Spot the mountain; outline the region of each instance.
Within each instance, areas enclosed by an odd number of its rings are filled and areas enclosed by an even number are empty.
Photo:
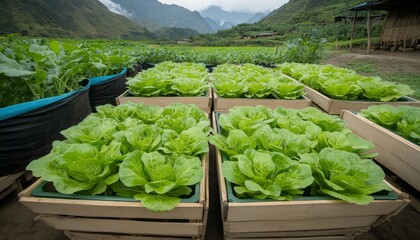
[[[231,28],[239,24],[244,23],[253,23],[258,21],[262,19],[267,14],[261,13],[252,13],[232,11],[233,12],[226,11],[216,6],[210,6],[200,12],[201,14],[213,29],[218,30],[222,30]],[[214,25],[215,22],[218,25]]]
[[[96,38],[131,39],[139,39],[154,38],[153,34],[146,29],[131,21],[123,16],[111,12],[102,4],[96,0],[0,0],[0,34],[19,33],[24,35],[48,37]]]
[[[288,24],[310,21],[315,23],[319,23],[323,24],[332,22],[334,17],[335,16],[339,15],[343,12],[348,11],[352,7],[364,2],[366,0],[290,0],[288,3],[275,10],[262,20],[261,22],[265,24],[273,24],[290,23]]]
[[[161,3],[156,0],[112,0],[113,2],[118,4],[132,15],[133,20],[140,23],[144,23],[145,21],[149,21],[164,27],[189,28],[197,31],[200,33],[210,33],[214,32],[214,31],[197,11],[189,11],[188,9],[181,7],[177,5],[169,5]]]
[[[244,22],[247,23],[255,23],[259,21],[264,18],[267,14],[265,13],[257,12],[259,13],[255,13],[254,16],[246,21]]]

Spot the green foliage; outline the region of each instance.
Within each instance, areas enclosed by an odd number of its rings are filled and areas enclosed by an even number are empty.
[[[207,135],[210,131],[209,121],[202,111],[193,105],[173,104],[165,108],[140,104],[127,103],[116,107],[109,105],[105,105],[97,107],[98,113],[90,115],[81,123],[61,132],[67,140],[61,141],[54,141],[51,153],[37,160],[32,161],[27,168],[36,176],[53,183],[58,192],[66,194],[112,195],[128,196],[140,200],[145,207],[153,211],[166,211],[175,208],[180,200],[192,192],[192,186],[201,181],[203,174],[201,159],[208,151]],[[181,127],[170,125],[171,121],[175,123],[188,122]]]
[[[252,149],[248,149],[242,154],[231,157],[231,161],[225,161],[222,166],[222,172],[226,179],[236,185],[234,189],[238,196],[242,198],[247,198],[264,199],[268,198],[276,200],[291,200],[294,195],[303,194],[303,189],[312,184],[313,180],[311,173],[310,167],[292,160],[286,156],[280,153],[274,153],[257,151]]]
[[[312,191],[316,191],[320,193],[326,194],[345,201],[361,205],[366,205],[373,201],[373,197],[368,195],[384,190],[391,191],[391,189],[384,181],[385,175],[380,167],[370,160],[362,159],[356,154],[330,148],[324,148],[318,153],[305,154],[301,155],[300,162],[307,164],[311,167],[316,185],[314,185]]]
[[[127,82],[129,93],[135,96],[197,96],[205,94],[209,87],[207,70],[203,64],[187,63],[161,62],[163,63],[158,64],[153,68],[141,72],[133,78],[129,78]]]
[[[62,41],[42,39],[41,40],[20,38],[11,36],[0,42],[0,107],[3,107],[23,102],[35,100],[58,95],[80,88],[79,82],[84,79],[96,76],[108,75],[118,73],[125,67],[131,67],[135,60],[130,54],[113,49],[107,49],[102,45],[99,47],[94,45],[84,46],[78,45],[70,41]]]
[[[408,85],[400,84],[384,81],[379,77],[367,77],[359,75],[352,71],[351,70],[335,67],[331,65],[322,65],[290,63],[279,65],[278,69],[300,81],[314,89],[334,99],[349,100],[361,100],[365,99],[385,102],[396,101],[402,97],[408,95],[415,93]]]
[[[291,80],[278,72],[274,72],[272,69],[250,64],[239,65],[223,64],[213,69],[212,77],[215,90],[220,97],[231,97],[238,98],[242,97],[253,98],[266,98],[293,99],[301,98],[304,94],[303,90],[304,86]]]
[[[378,124],[384,127],[395,131],[399,134],[408,139],[411,140],[417,144],[420,144],[420,108],[416,107],[404,106],[400,106],[396,107],[388,105],[380,105],[376,106],[371,106],[367,109],[363,109],[360,114],[365,117]]]
[[[336,116],[328,115],[314,108],[308,108],[300,110],[288,109],[280,107],[274,110],[261,106],[255,107],[237,107],[230,109],[229,114],[220,114],[218,121],[220,128],[219,134],[210,137],[210,141],[228,157],[223,163],[222,171],[227,180],[234,184],[234,191],[238,197],[261,199],[290,200],[295,196],[306,195],[327,195],[353,203],[360,204],[367,204],[373,200],[371,194],[384,190],[391,190],[383,182],[384,174],[381,168],[368,158],[375,154],[365,155],[366,151],[375,147],[372,143],[352,134],[350,130],[345,128],[345,123]]]

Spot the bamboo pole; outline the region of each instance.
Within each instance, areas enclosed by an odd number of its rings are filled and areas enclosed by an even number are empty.
[[[354,32],[355,26],[357,15],[357,9],[354,14],[353,20],[352,23],[351,35],[350,42],[349,51],[352,51],[353,44],[352,44]]]
[[[367,48],[367,54],[370,54],[371,42],[371,9],[368,10],[367,19],[367,35],[368,39]]]

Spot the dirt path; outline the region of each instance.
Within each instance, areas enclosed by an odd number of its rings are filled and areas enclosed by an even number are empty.
[[[372,51],[369,55],[364,51],[355,51],[350,53],[336,52],[330,52],[330,58],[324,62],[330,64],[341,67],[345,67],[349,63],[356,61],[363,62],[373,65],[381,71],[394,72],[404,72],[409,73],[416,74],[420,75],[420,51],[407,51],[406,53],[400,52],[376,51]]]

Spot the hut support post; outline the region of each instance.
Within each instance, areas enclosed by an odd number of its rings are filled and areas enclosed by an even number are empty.
[[[349,51],[352,51],[352,46],[353,48],[352,44],[354,33],[355,26],[357,15],[357,10],[356,12],[355,10],[353,19],[352,24],[351,35],[350,42]]]
[[[367,35],[368,39],[367,42],[368,40],[367,47],[367,54],[370,54],[371,42],[371,9],[368,10],[367,19]]]

